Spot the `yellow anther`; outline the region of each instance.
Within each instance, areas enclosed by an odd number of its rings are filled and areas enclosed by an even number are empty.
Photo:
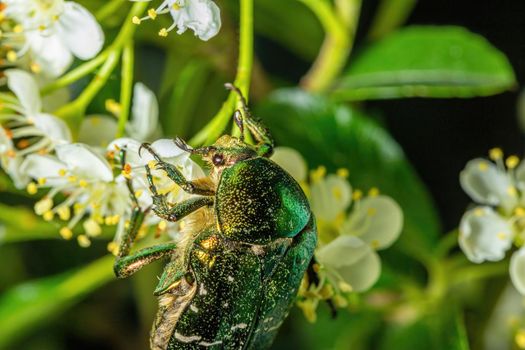
[[[45,221],[49,221],[53,220],[54,214],[51,210],[47,211],[42,215],[42,216]]]
[[[316,309],[317,303],[314,304],[313,300],[308,299],[303,301],[297,302],[297,306],[302,309],[304,316],[307,320],[307,321],[311,323],[315,323],[317,319]]]
[[[521,217],[525,216],[525,208],[521,207],[516,207],[514,210],[514,215]]]
[[[166,28],[162,28],[159,32],[158,35],[162,37],[166,37],[168,36],[168,32]]]
[[[60,18],[60,16],[58,15],[53,15],[52,18],[53,21],[55,22],[59,20]]]
[[[505,163],[508,169],[513,169],[518,165],[520,161],[518,157],[514,155],[512,155],[507,158]]]
[[[118,215],[109,216],[105,217],[104,222],[105,224],[109,226],[118,224],[119,220],[120,220],[120,216],[117,214]]]
[[[73,234],[72,230],[68,227],[62,227],[59,232],[62,238],[66,240],[70,240],[72,238]]]
[[[86,248],[90,246],[91,244],[91,242],[89,238],[85,235],[80,235],[77,237],[77,241],[80,247]]]
[[[371,217],[372,216],[376,215],[377,211],[377,209],[375,208],[370,207],[369,209],[368,207],[367,214],[367,215]]]
[[[85,206],[83,204],[79,203],[75,203],[73,206],[73,210],[75,214],[77,214],[84,210]]]
[[[490,159],[495,160],[501,159],[503,156],[503,151],[499,148],[496,147],[489,150],[489,155]]]
[[[147,11],[149,18],[152,18],[150,19],[155,20],[157,16],[157,13],[154,8],[152,8]]]
[[[514,339],[515,342],[519,349],[525,349],[525,330],[523,329],[519,329],[516,333]]]
[[[142,196],[143,192],[143,190],[137,190],[135,193],[135,197],[140,198]]]
[[[107,99],[105,102],[105,107],[107,111],[118,117],[120,116],[122,109],[122,105],[113,99]]]
[[[323,300],[324,298],[325,300],[330,298],[334,295],[334,291],[333,287],[329,284],[325,284],[321,289],[319,292],[319,294]]]
[[[355,190],[352,194],[352,199],[355,201],[360,200],[362,198],[363,194],[361,190]]]
[[[340,199],[342,198],[342,190],[340,188],[336,187],[332,188],[332,194],[335,198],[339,200]]]
[[[38,63],[34,62],[31,62],[33,63],[30,63],[30,68],[33,73],[38,74],[41,72],[41,67]]]
[[[174,10],[179,10],[183,7],[179,5],[180,4],[174,3],[173,2],[172,7]]]
[[[78,181],[76,180],[78,180],[76,176],[71,175],[71,176],[68,177],[68,181],[71,183],[74,183]]]
[[[58,175],[62,177],[64,177],[66,175],[67,171],[66,169],[61,169],[58,171]]]
[[[69,220],[71,216],[71,212],[70,207],[66,205],[61,205],[63,206],[58,207],[57,212],[60,219],[65,221]]]
[[[23,31],[23,26],[19,24],[17,25],[13,28],[13,32],[19,34],[17,33],[22,33]]]
[[[79,179],[79,183],[78,181],[80,187],[84,188],[87,187],[88,183],[86,180],[82,179],[80,181]]]
[[[39,31],[45,31],[46,30],[46,26],[44,25],[40,25],[38,28]]]
[[[155,160],[152,160],[148,162],[147,165],[150,169],[154,169],[156,167],[157,163]]]
[[[319,166],[318,168],[312,171],[311,172],[310,176],[312,182],[316,182],[322,180],[325,176],[327,171],[325,166]]]
[[[34,207],[34,211],[35,211],[37,215],[42,215],[46,212],[52,209],[53,205],[53,201],[50,197],[45,197],[39,201],[35,203]]]
[[[348,300],[344,297],[342,295],[336,294],[333,298],[334,303],[337,308],[344,308],[348,306]]]
[[[375,239],[376,240],[372,240],[370,243],[370,244],[372,248],[377,250],[379,248],[380,244],[379,240]]]
[[[86,232],[88,236],[93,237],[100,235],[102,231],[100,226],[99,225],[94,219],[90,218],[83,222],[83,227]]]
[[[167,222],[163,220],[159,222],[158,227],[159,230],[162,231],[166,230],[167,226]]]
[[[344,168],[339,168],[336,173],[337,176],[344,178],[348,178],[349,174],[349,173],[348,169]]]
[[[489,166],[488,166],[487,162],[483,162],[485,161],[479,163],[479,170],[483,172],[487,170]]]
[[[373,187],[369,190],[368,195],[368,196],[373,197],[377,197],[379,194],[380,193],[378,188],[374,187]]]
[[[474,211],[474,215],[478,217],[479,217],[483,216],[485,212],[484,209],[480,208],[476,208]]]
[[[119,246],[118,245],[116,242],[112,241],[113,242],[109,242],[107,246],[107,250],[112,254],[116,256],[117,255],[118,255]]]
[[[341,292],[345,293],[349,293],[353,291],[353,290],[352,286],[344,281],[339,281],[338,286],[341,291]]]
[[[47,181],[46,178],[39,178],[37,179],[38,185],[43,186],[45,185]]]
[[[138,25],[142,24],[141,23],[141,19],[137,16],[134,16],[132,19],[132,23]]]
[[[15,62],[17,59],[17,53],[15,51],[11,50],[9,51],[8,51],[6,56],[8,61],[11,62]]]
[[[497,232],[497,238],[501,240],[505,240],[508,236],[507,233],[503,232],[499,232],[498,234]]]
[[[32,195],[36,194],[38,190],[38,187],[36,183],[32,182],[31,182],[27,185],[26,189],[29,194]]]
[[[507,189],[507,193],[511,196],[513,197],[517,196],[517,189],[513,186],[509,186]]]

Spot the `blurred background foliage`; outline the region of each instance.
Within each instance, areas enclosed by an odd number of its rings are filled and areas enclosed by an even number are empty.
[[[294,147],[302,153],[312,168],[322,164],[332,171],[342,167],[349,168],[352,186],[365,190],[375,186],[397,200],[405,212],[405,225],[402,236],[392,249],[381,253],[384,262],[382,279],[370,293],[358,297],[333,320],[326,305],[321,306],[317,323],[310,325],[296,309],[282,328],[274,349],[417,349],[482,349],[481,336],[495,302],[507,279],[497,277],[500,271],[506,272],[505,264],[491,264],[485,274],[494,276],[489,283],[478,284],[466,265],[454,275],[447,274],[448,264],[466,264],[461,256],[443,262],[451,247],[450,240],[439,240],[446,232],[454,230],[469,201],[458,185],[458,174],[468,159],[484,154],[490,147],[500,146],[510,153],[522,153],[523,142],[516,118],[516,108],[521,77],[525,76],[525,36],[517,35],[525,30],[525,2],[515,1],[460,3],[449,1],[385,0],[363,1],[354,48],[342,74],[321,94],[310,94],[297,86],[309,86],[303,78],[322,47],[324,31],[317,17],[299,0],[255,0],[255,59],[250,100],[256,114],[269,125],[279,144]],[[156,305],[152,292],[162,265],[155,263],[127,281],[114,281],[104,239],[96,240],[88,250],[60,239],[55,225],[41,221],[31,212],[32,197],[13,189],[6,177],[1,175],[0,220],[5,226],[0,245],[0,349],[145,349]],[[238,0],[218,0],[224,24],[220,35],[206,44],[193,38],[192,34],[162,38],[156,35],[163,23],[146,23],[137,30],[135,79],[151,87],[159,98],[162,125],[165,135],[191,138],[212,118],[228,95],[222,83],[234,80],[238,45]],[[106,30],[108,44],[116,35],[126,11],[108,16],[102,11],[104,0],[79,1],[96,15]],[[105,100],[118,95],[119,69],[89,107],[88,114],[103,111]],[[74,85],[77,93],[86,85],[88,78]],[[101,237],[111,237],[111,231]]]

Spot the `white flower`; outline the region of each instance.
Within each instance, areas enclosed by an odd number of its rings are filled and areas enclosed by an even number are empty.
[[[3,107],[0,111],[0,121],[3,131],[0,141],[0,149],[2,161],[2,165],[12,177],[17,187],[23,186],[26,180],[19,176],[20,172],[16,169],[21,161],[21,157],[37,152],[42,153],[49,153],[56,145],[69,142],[71,138],[70,132],[66,124],[61,120],[49,114],[42,113],[42,104],[36,83],[30,74],[21,70],[11,69],[4,72],[7,78],[7,86],[14,93],[15,97],[5,94],[0,94],[0,99]]]
[[[131,120],[128,121],[125,128],[127,136],[132,139],[142,141],[148,141],[159,129],[158,117],[159,113],[158,108],[158,103],[154,93],[142,83],[136,83],[134,87],[133,103],[131,113]],[[114,138],[117,131],[118,123],[115,117],[107,115],[92,115],[86,117],[81,125],[79,133],[79,141],[90,145],[94,147],[99,147],[106,148]],[[113,101],[107,101],[108,108],[114,111],[117,118],[120,111],[120,105]]]
[[[47,75],[54,77],[61,75],[71,64],[74,57],[85,60],[93,58],[102,48],[104,41],[104,35],[93,15],[82,6],[72,1],[56,0],[3,0],[6,5],[5,16],[17,22],[16,31],[10,32],[9,40],[24,43],[19,44],[14,61],[29,55],[32,65],[33,71],[41,71]]]
[[[140,24],[141,21],[148,19],[154,20],[160,14],[170,13],[173,19],[173,23],[170,27],[161,29],[159,35],[164,37],[175,28],[178,28],[177,33],[182,34],[189,28],[202,40],[207,41],[216,35],[219,31],[221,26],[220,9],[212,0],[165,0],[155,9],[150,9],[147,16],[140,19],[136,17],[133,19],[135,24]],[[132,0],[135,1],[151,1],[149,0]]]
[[[459,245],[469,260],[475,263],[481,263],[485,261],[498,261],[504,259],[507,252],[514,245],[521,247],[525,241],[525,198],[524,194],[525,186],[525,164],[520,162],[516,156],[511,156],[504,160],[503,153],[498,147],[490,151],[489,155],[494,163],[484,159],[475,159],[467,163],[465,168],[460,175],[460,183],[465,192],[477,203],[482,205],[466,212],[461,220],[459,228]],[[521,248],[511,256],[510,272],[511,280],[519,292],[525,295],[525,254]]]
[[[341,168],[336,176],[332,174],[326,175],[325,167],[320,167],[311,173],[311,183],[307,189],[312,210],[316,217],[319,234],[319,246],[316,252],[316,258],[323,268],[336,291],[347,292],[351,290],[359,292],[365,291],[374,285],[379,277],[381,269],[380,259],[376,251],[387,248],[395,242],[401,233],[403,222],[402,210],[394,200],[387,196],[379,195],[377,189],[371,189],[369,195],[363,198],[362,192],[358,190],[353,191],[346,178],[349,172]],[[290,148],[282,150],[278,147],[272,159],[290,173],[302,175],[307,173],[306,166],[299,153]]]

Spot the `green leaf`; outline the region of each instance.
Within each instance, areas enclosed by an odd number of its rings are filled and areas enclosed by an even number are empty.
[[[114,256],[106,256],[80,269],[73,270],[62,274],[24,283],[4,293],[0,298],[0,348],[4,349],[22,336],[30,334],[35,327],[44,324],[57,317],[65,310],[79,301],[86,295],[114,278],[112,266],[114,260]]]
[[[490,44],[486,39],[463,28],[451,26],[412,26],[395,32],[365,49],[352,63],[333,92],[335,98],[339,100],[359,100],[413,97],[433,97],[438,98],[459,97],[464,98],[497,94],[514,87],[516,83],[514,72],[505,55]]]
[[[382,0],[379,5],[376,13],[371,25],[368,36],[371,40],[376,40],[383,37],[403,24],[412,12],[418,0]]]
[[[36,239],[59,239],[60,237],[58,233],[59,228],[51,223],[46,222],[39,217],[31,210],[22,206],[12,206],[0,203],[0,244],[11,242],[17,242]]]
[[[376,186],[383,192],[393,197],[402,207],[405,217],[404,230],[399,242],[404,249],[414,255],[430,255],[436,243],[439,231],[438,219],[432,202],[426,189],[405,156],[401,148],[384,129],[358,111],[347,107],[333,104],[319,96],[313,96],[299,90],[278,90],[259,106],[256,114],[265,120],[276,139],[278,145],[289,146],[298,150],[308,161],[311,169],[323,164],[331,171],[344,167],[350,170],[350,181],[354,188],[369,189]]]

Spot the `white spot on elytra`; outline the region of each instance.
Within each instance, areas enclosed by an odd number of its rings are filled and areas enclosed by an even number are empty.
[[[248,325],[245,323],[241,323],[236,325],[235,325],[231,327],[231,329],[232,331],[238,329],[245,329]]]
[[[206,290],[204,285],[202,284],[201,283],[199,290],[199,295],[205,295],[207,294],[207,290]]]
[[[190,343],[198,341],[199,341],[203,338],[200,336],[195,335],[187,336],[183,335],[177,332],[175,332],[175,338],[180,341],[186,343]]]
[[[231,276],[228,276],[227,279],[229,282],[233,282],[234,280],[235,279]]]
[[[209,342],[203,341],[198,343],[198,345],[206,347],[215,346],[213,345],[218,345],[222,344],[222,341],[218,340],[220,341]]]
[[[200,312],[199,311],[199,310],[196,306],[192,304],[191,306],[190,304],[190,310],[196,313]]]

